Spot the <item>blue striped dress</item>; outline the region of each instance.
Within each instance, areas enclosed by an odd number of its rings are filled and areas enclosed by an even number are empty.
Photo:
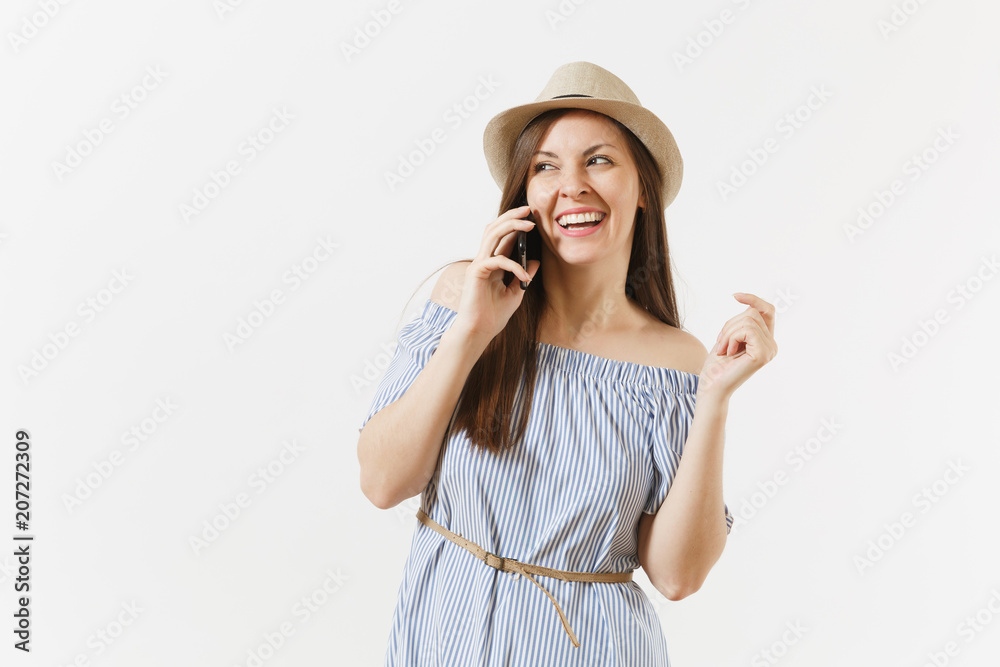
[[[437,471],[421,495],[421,508],[436,522],[497,555],[545,567],[584,572],[621,572],[639,568],[637,528],[641,512],[656,513],[665,497],[678,466],[695,405],[698,374],[611,359],[539,342],[536,386],[525,439],[503,455],[475,453],[464,432],[452,433],[442,447]],[[670,666],[660,621],[647,595],[635,581],[621,583],[572,582],[537,575],[535,579],[557,599],[581,645],[574,648],[556,610],[543,591],[522,576],[493,568],[413,517],[415,527],[398,594],[384,665],[413,667],[594,665],[627,667]],[[421,312],[401,329],[393,356],[361,427],[379,410],[401,397],[424,366],[458,313],[428,299]],[[516,419],[523,408],[523,376],[513,410]],[[734,519],[726,505],[725,518],[728,533]]]

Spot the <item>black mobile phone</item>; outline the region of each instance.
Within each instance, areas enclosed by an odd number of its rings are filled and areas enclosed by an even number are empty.
[[[535,245],[535,240],[534,236],[537,235],[537,230],[533,229],[529,231],[517,230],[514,245],[509,257],[519,264],[526,272],[529,259],[536,258]],[[509,285],[514,278],[513,272],[505,271],[504,282],[505,286]],[[526,281],[520,280],[520,286],[523,291],[529,287]],[[523,219],[535,222],[535,221],[530,211]]]
[[[528,232],[519,229],[517,233],[515,255],[522,268],[527,272],[528,254],[528,243],[527,238]],[[528,286],[528,282],[521,280],[520,284],[521,290],[526,290]],[[533,215],[529,212],[525,219],[534,222]]]

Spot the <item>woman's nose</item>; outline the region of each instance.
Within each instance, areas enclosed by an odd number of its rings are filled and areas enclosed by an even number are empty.
[[[581,194],[587,191],[586,175],[579,168],[571,167],[567,167],[561,170],[559,187],[558,191],[560,195],[571,197],[577,197]]]

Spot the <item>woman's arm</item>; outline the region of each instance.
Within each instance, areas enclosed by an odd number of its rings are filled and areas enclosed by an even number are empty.
[[[643,514],[639,527],[639,561],[651,582],[668,600],[680,600],[698,590],[721,555],[727,538],[722,485],[724,431],[729,402],[706,398],[697,401],[694,415],[677,472],[671,483],[670,490],[656,515]]]
[[[777,346],[773,337],[775,310],[773,305],[752,294],[736,293],[734,299],[749,306],[725,324],[711,353],[707,353],[699,378],[694,414],[678,468],[665,499],[656,515],[644,515],[639,525],[639,559],[651,582],[667,599],[678,600],[698,590],[723,551],[727,537],[722,488],[723,444],[730,397],[749,377],[777,355]]]
[[[433,476],[443,439],[467,377],[489,342],[468,333],[458,324],[454,324],[442,336],[437,348],[402,396],[379,411],[368,421],[359,437],[357,454],[361,470],[360,484],[363,494],[380,509],[388,509],[421,492]],[[460,300],[467,261],[449,266],[434,288],[430,299],[454,310]]]

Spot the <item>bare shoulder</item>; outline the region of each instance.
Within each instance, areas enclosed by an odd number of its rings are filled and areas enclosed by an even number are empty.
[[[473,262],[469,261],[457,261],[446,266],[434,287],[430,296],[430,300],[449,309],[457,312],[460,304],[465,278],[466,269]]]
[[[692,334],[653,318],[641,337],[645,355],[649,360],[648,365],[674,369],[693,374],[699,374],[709,354],[707,349],[699,339]]]

